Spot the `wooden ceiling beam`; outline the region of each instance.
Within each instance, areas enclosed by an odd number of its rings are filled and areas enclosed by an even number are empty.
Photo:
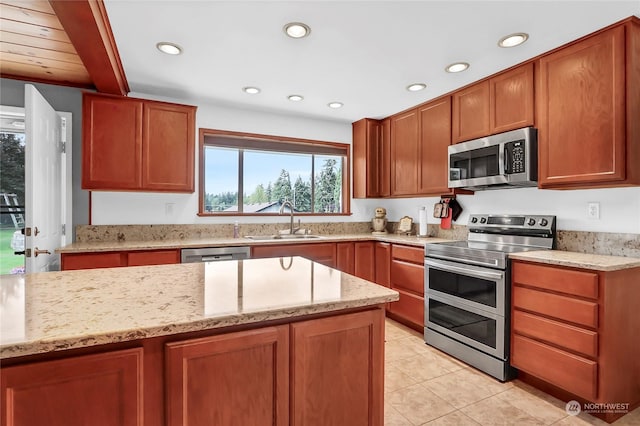
[[[104,4],[102,0],[77,0],[73,1],[55,0],[50,0],[49,3],[56,14],[69,38],[83,62],[96,88],[99,92],[126,96],[130,91],[118,52]]]

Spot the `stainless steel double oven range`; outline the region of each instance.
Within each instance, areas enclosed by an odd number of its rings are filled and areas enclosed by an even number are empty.
[[[468,223],[469,233],[467,241],[458,241],[425,244],[425,342],[503,381],[513,378],[516,372],[509,364],[510,308],[511,270],[508,254],[525,251],[549,249],[555,247],[555,216],[517,215],[471,215]]]

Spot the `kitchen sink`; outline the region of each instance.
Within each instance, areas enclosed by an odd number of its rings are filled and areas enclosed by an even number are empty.
[[[287,240],[310,239],[317,239],[322,237],[317,235],[301,234],[284,234],[280,235],[269,235],[247,236],[243,238],[254,240]]]

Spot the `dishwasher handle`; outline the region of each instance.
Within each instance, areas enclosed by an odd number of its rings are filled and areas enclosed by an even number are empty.
[[[202,262],[218,261],[225,260],[232,260],[234,255],[230,254],[223,254],[225,255],[220,255],[202,256],[201,259]]]

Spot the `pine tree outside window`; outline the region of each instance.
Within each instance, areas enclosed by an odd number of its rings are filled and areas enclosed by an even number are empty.
[[[346,144],[231,132],[200,128],[200,200],[199,215],[277,215],[285,199],[293,203],[295,215],[349,215],[349,158],[350,146]]]

